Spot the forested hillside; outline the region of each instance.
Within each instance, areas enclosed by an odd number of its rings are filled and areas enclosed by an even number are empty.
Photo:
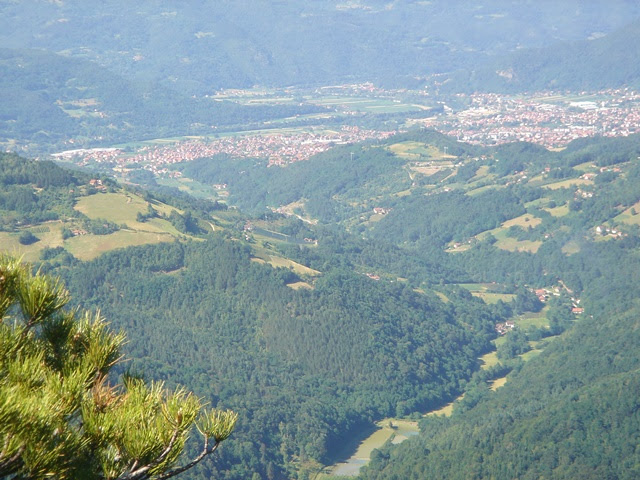
[[[476,357],[488,348],[495,320],[501,318],[479,300],[467,295],[449,294],[449,304],[430,293],[416,293],[407,285],[379,282],[346,270],[330,270],[315,281],[314,290],[294,290],[285,285],[296,279],[292,271],[252,263],[249,248],[215,237],[205,243],[170,244],[117,251],[63,272],[71,292],[85,307],[100,308],[116,328],[123,328],[130,334],[129,353],[150,377],[186,384],[215,405],[233,408],[240,412],[239,427],[213,470],[201,470],[202,477],[249,478],[254,471],[265,477],[317,468],[317,462],[327,460],[354,430],[387,415],[403,415],[437,405],[457,392],[460,384],[476,367]]]
[[[430,478],[470,479],[479,478],[632,479],[638,477],[639,453],[637,448],[640,423],[638,392],[638,309],[636,303],[639,267],[637,254],[638,240],[633,241],[599,243],[576,255],[571,271],[584,285],[585,310],[590,314],[580,318],[576,325],[559,340],[555,341],[541,354],[510,375],[505,386],[492,394],[486,385],[481,387],[475,407],[467,411],[462,408],[450,418],[430,418],[422,423],[422,435],[395,449],[388,448],[377,454],[362,478],[379,480],[395,478],[417,479]],[[581,270],[572,268],[582,263]]]
[[[635,375],[633,301],[637,277],[640,137],[579,140],[557,153],[524,143],[490,148],[472,147],[429,131],[415,131],[388,141],[335,149],[306,162],[276,169],[222,157],[177,166],[210,182],[228,181],[233,200],[246,196],[248,206],[264,213],[264,199],[301,202],[297,213],[304,218],[315,212],[305,200],[314,194],[333,205],[317,225],[272,211],[253,218],[211,202],[127,192],[105,179],[99,191],[86,177],[45,162],[33,162],[3,154],[3,215],[14,220],[4,226],[3,239],[51,222],[86,221],[79,207],[92,214],[110,200],[129,215],[121,229],[160,228],[173,232],[166,243],[107,251],[82,262],[67,252],[67,240],[56,250],[41,248],[40,268],[63,276],[75,299],[90,308],[100,308],[115,327],[128,331],[132,369],[142,369],[153,378],[184,384],[216,406],[240,411],[239,429],[213,464],[202,466],[191,478],[309,478],[333,460],[351,436],[384,417],[416,417],[465,393],[455,404],[452,419],[424,419],[422,437],[377,453],[365,475],[371,478],[467,477],[505,476],[570,478],[609,475],[630,478],[637,459],[628,439],[637,435],[633,389]],[[49,197],[51,219],[38,217],[35,205]],[[495,364],[481,369],[480,356],[495,349]],[[509,322],[513,330],[496,340],[498,326]],[[494,393],[488,384],[498,379],[507,382]],[[269,173],[260,183],[260,169]]]

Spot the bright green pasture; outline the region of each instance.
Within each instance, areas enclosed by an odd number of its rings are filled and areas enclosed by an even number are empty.
[[[520,315],[515,318],[515,322],[518,327],[525,329],[532,327],[539,328],[549,328],[549,322],[546,316],[548,310],[548,306],[546,306],[539,312],[528,312],[524,314]]]
[[[486,283],[473,283],[471,284],[458,284],[472,293],[472,295],[483,299],[487,303],[496,303],[500,300],[506,302],[510,301],[516,296],[512,294],[496,293],[490,291],[494,284]]]

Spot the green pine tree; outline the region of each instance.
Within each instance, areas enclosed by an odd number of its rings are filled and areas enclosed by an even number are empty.
[[[125,375],[120,384],[112,385],[108,372],[121,360],[120,349],[125,339],[124,334],[111,332],[100,315],[68,308],[69,294],[59,280],[38,273],[32,274],[30,268],[11,257],[0,256],[0,478],[31,479],[49,478],[118,479],[166,479],[191,468],[213,452],[231,433],[238,417],[235,412],[206,409],[196,396],[182,388],[169,392],[161,382],[147,384],[140,378]],[[199,431],[203,439],[201,453],[192,459],[183,459],[185,441],[193,430]]]

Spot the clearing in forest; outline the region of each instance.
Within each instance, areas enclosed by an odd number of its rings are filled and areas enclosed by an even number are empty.
[[[139,232],[128,230],[120,230],[108,235],[87,235],[77,236],[70,238],[65,241],[65,248],[77,258],[81,260],[91,260],[106,252],[119,248],[164,242],[169,242],[175,240],[174,236],[167,233]]]

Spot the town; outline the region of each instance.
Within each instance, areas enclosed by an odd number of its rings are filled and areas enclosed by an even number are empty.
[[[492,145],[518,141],[532,142],[548,148],[562,148],[575,139],[599,135],[608,137],[627,136],[640,131],[640,93],[625,88],[617,90],[606,90],[595,92],[581,92],[576,95],[547,92],[530,95],[509,96],[493,94],[456,95],[459,99],[469,101],[469,107],[455,113],[445,106],[445,114],[420,121],[423,126],[429,127],[468,143],[483,145]]]
[[[96,164],[108,165],[116,172],[142,168],[158,176],[180,176],[180,172],[166,168],[172,164],[223,154],[236,158],[255,158],[266,159],[269,166],[284,166],[292,162],[304,161],[337,145],[351,144],[373,139],[381,140],[416,127],[429,128],[454,137],[461,142],[487,146],[519,141],[532,142],[550,149],[562,148],[575,139],[599,135],[611,137],[626,136],[640,131],[640,93],[627,88],[575,93],[561,92],[539,92],[528,95],[505,95],[482,93],[454,95],[447,101],[432,98],[427,91],[385,90],[367,83],[325,88],[317,94],[360,96],[364,98],[391,99],[401,105],[410,105],[404,98],[410,94],[423,99],[423,108],[428,111],[427,105],[441,105],[437,114],[430,113],[425,117],[407,118],[395,128],[374,129],[345,124],[337,129],[321,125],[268,130],[267,129],[206,137],[196,137],[149,143],[133,150],[117,147],[70,150],[52,155],[56,158],[71,161],[81,166]],[[348,105],[335,104],[336,114],[353,114]],[[459,105],[456,110],[448,105]]]

